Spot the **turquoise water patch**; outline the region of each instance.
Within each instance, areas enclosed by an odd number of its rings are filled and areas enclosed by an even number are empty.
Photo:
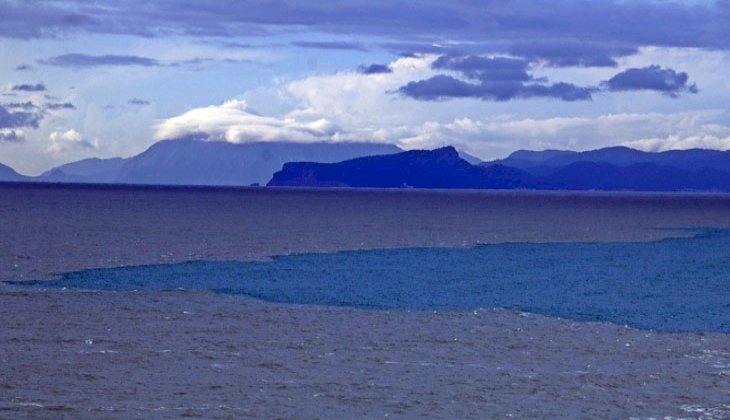
[[[60,280],[14,283],[28,285],[116,291],[182,289],[206,290],[228,294],[241,294],[276,302],[341,306],[380,309],[447,310],[485,308],[507,308],[583,321],[606,321],[641,328],[673,332],[730,332],[730,230],[709,230],[691,238],[668,239],[649,243],[523,243],[488,245],[462,249],[432,248],[358,251],[280,256],[268,262],[197,262],[89,270],[64,274]]]

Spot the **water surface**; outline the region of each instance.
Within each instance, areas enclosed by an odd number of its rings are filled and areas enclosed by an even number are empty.
[[[668,332],[730,332],[730,230],[706,230],[691,238],[677,238],[645,243],[513,243],[486,245],[469,248],[416,248],[291,255],[275,257],[270,261],[240,262],[194,262],[88,270],[64,274],[60,280],[25,283],[53,287],[117,291],[182,289],[205,290],[227,294],[240,294],[276,302],[379,309],[454,310],[485,308],[506,308],[584,321],[603,321]]]

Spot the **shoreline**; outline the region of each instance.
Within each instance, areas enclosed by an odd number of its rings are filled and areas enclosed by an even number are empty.
[[[698,190],[669,191],[653,190],[609,190],[579,189],[538,189],[516,188],[494,189],[463,188],[395,188],[359,187],[323,187],[287,186],[219,185],[189,184],[152,184],[57,182],[18,181],[0,181],[0,187],[26,187],[44,189],[71,189],[92,190],[96,189],[109,190],[129,190],[182,191],[186,190],[209,191],[240,191],[268,193],[291,193],[295,192],[312,193],[323,193],[327,192],[336,194],[344,192],[426,194],[461,194],[465,193],[484,194],[522,195],[587,196],[662,197],[675,197],[724,198],[730,200],[730,191]]]

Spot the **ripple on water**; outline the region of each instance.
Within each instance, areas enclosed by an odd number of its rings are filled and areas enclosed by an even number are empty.
[[[429,248],[353,251],[324,254],[302,254],[276,257],[268,261],[248,262],[195,262],[89,270],[64,274],[59,280],[17,283],[26,285],[122,291],[147,290],[205,290],[227,294],[241,294],[276,302],[384,309],[442,310],[486,308],[507,308],[582,321],[605,321],[641,328],[672,332],[730,332],[730,230],[706,230],[693,237],[668,239],[646,243],[513,243],[453,249]]]

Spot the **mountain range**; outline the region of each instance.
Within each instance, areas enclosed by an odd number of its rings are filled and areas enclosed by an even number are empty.
[[[269,186],[318,186],[393,188],[398,187],[562,190],[692,191],[730,191],[730,152],[696,150],[649,153],[621,147],[602,149],[589,152],[547,151],[541,152],[519,151],[502,160],[472,165],[460,158],[453,146],[429,151],[409,151],[386,156],[372,156],[329,164],[305,162],[287,163],[269,182]]]
[[[284,164],[283,169],[275,174],[267,186],[361,187],[378,188],[397,188],[402,187],[425,188],[520,188],[526,186],[522,171],[501,165],[486,167],[471,164],[460,157],[456,149],[450,146],[434,150],[417,150],[382,156],[372,156],[357,158],[337,163],[328,164],[309,162],[293,162]]]
[[[70,163],[49,170],[37,177],[24,177],[12,171],[0,169],[0,180],[17,181],[80,183],[156,184],[163,185],[208,185],[241,186],[256,184],[264,184],[271,179],[273,173],[281,168],[284,163],[291,161],[335,162],[366,155],[381,155],[402,152],[395,145],[360,142],[328,142],[312,143],[290,142],[256,142],[239,144],[220,141],[205,141],[191,138],[159,141],[138,155],[128,158],[97,159],[93,158]]]
[[[18,174],[15,170],[8,166],[4,165],[0,163],[0,181],[17,182],[27,181],[31,178]]]
[[[430,150],[403,151],[394,145],[360,142],[338,143],[257,142],[240,144],[187,138],[157,142],[142,153],[128,158],[87,159],[59,166],[36,177],[20,175],[10,167],[0,164],[0,181],[17,182],[106,183],[179,185],[222,185],[235,186],[258,185],[319,187],[438,188],[605,190],[670,191],[730,191],[730,152],[698,149],[657,153],[645,152],[623,147],[612,147],[583,152],[556,150],[535,151],[519,150],[503,159],[485,162],[451,147]]]
[[[573,164],[589,162],[599,164],[606,164],[617,167],[622,168],[637,164],[654,164],[694,172],[706,169],[711,170],[730,171],[730,151],[722,151],[698,149],[682,150],[673,150],[662,152],[645,152],[625,147],[617,146],[582,152],[555,150],[536,151],[518,150],[504,159],[481,163],[482,166],[489,166],[499,164],[523,170],[534,175],[547,175]]]

